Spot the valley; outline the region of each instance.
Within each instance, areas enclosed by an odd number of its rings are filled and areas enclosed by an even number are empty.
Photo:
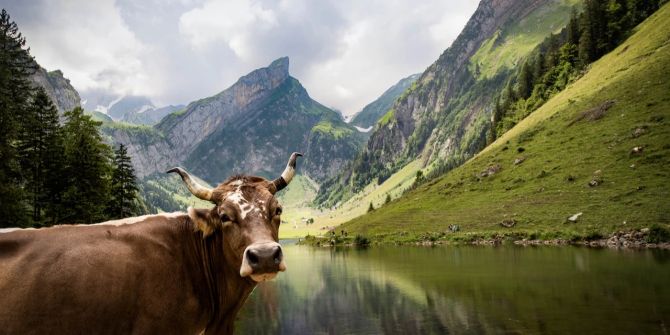
[[[304,152],[294,183],[278,195],[285,207],[281,238],[324,236],[333,231],[365,236],[378,243],[473,240],[496,237],[581,239],[587,236],[605,236],[616,230],[642,229],[654,225],[668,226],[668,207],[652,200],[667,195],[663,165],[667,163],[667,100],[661,97],[668,87],[662,77],[667,74],[667,60],[662,56],[668,33],[662,26],[667,5],[653,17],[659,27],[642,24],[616,49],[579,72],[573,69],[561,84],[531,96],[509,97],[519,91],[520,72],[557,40],[565,39],[585,3],[577,0],[497,1],[483,0],[457,39],[423,72],[403,78],[346,121],[340,113],[312,99],[300,82],[289,73],[289,58],[283,57],[240,78],[235,84],[217,94],[182,105],[156,106],[147,97],[92,92],[83,100],[60,71],[38,70],[32,81],[45,88],[61,113],[81,104],[94,119],[102,123],[101,130],[106,143],[127,146],[138,180],[139,193],[150,213],[183,210],[188,206],[208,207],[184,189],[177,178],[163,174],[170,167],[183,166],[209,186],[242,172],[269,178],[279,174],[290,151]],[[595,110],[603,110],[595,121],[583,121]],[[577,224],[566,219],[580,213]],[[542,59],[555,68],[557,60]]]

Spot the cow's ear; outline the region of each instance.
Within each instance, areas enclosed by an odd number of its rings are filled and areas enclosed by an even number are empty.
[[[204,238],[212,234],[216,228],[216,222],[212,216],[212,211],[207,209],[197,209],[192,207],[188,207],[188,214],[190,218],[195,224],[195,228],[203,233]]]

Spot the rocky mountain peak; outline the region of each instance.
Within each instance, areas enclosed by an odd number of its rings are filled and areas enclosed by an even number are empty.
[[[306,157],[302,171],[317,181],[333,175],[359,151],[364,137],[351,126],[346,124],[336,112],[311,99],[303,86],[288,73],[289,59],[283,56],[264,68],[257,69],[239,79],[235,84],[215,95],[192,102],[184,109],[168,115],[152,128],[133,128],[108,124],[105,132],[117,142],[125,144],[132,158],[136,173],[141,178],[148,177],[171,166],[182,165],[211,183],[218,182],[235,173],[244,173],[272,177],[278,175],[285,166],[285,160],[292,151],[302,151]]]
[[[269,68],[280,70],[287,74],[289,73],[289,59],[286,55],[273,61],[269,66]]]
[[[37,71],[30,76],[30,80],[34,86],[43,88],[52,101],[56,106],[61,114],[81,105],[81,99],[77,91],[72,86],[69,79],[65,78],[63,72],[60,70],[48,71],[40,66],[39,65]]]
[[[288,57],[282,57],[272,62],[268,67],[260,68],[240,78],[238,82],[233,86],[241,86],[242,89],[246,89],[250,86],[256,89],[260,89],[271,90],[277,87],[287,79],[290,77],[289,72],[289,61]]]

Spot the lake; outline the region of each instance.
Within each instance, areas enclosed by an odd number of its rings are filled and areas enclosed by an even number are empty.
[[[375,247],[367,249],[343,248],[316,248],[286,244],[283,251],[289,269],[273,281],[259,284],[238,316],[237,334],[479,334],[483,333],[564,334],[667,334],[670,330],[670,252],[654,250],[633,251],[570,247],[479,247],[469,246],[447,247]]]

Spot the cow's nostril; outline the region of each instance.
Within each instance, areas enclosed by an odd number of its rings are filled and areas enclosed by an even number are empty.
[[[247,258],[249,262],[249,263],[253,265],[258,264],[259,260],[258,256],[255,251],[251,250],[250,249],[247,253]]]
[[[276,264],[282,263],[281,262],[283,257],[283,253],[282,252],[281,247],[276,247],[274,252],[273,255],[273,259]]]

